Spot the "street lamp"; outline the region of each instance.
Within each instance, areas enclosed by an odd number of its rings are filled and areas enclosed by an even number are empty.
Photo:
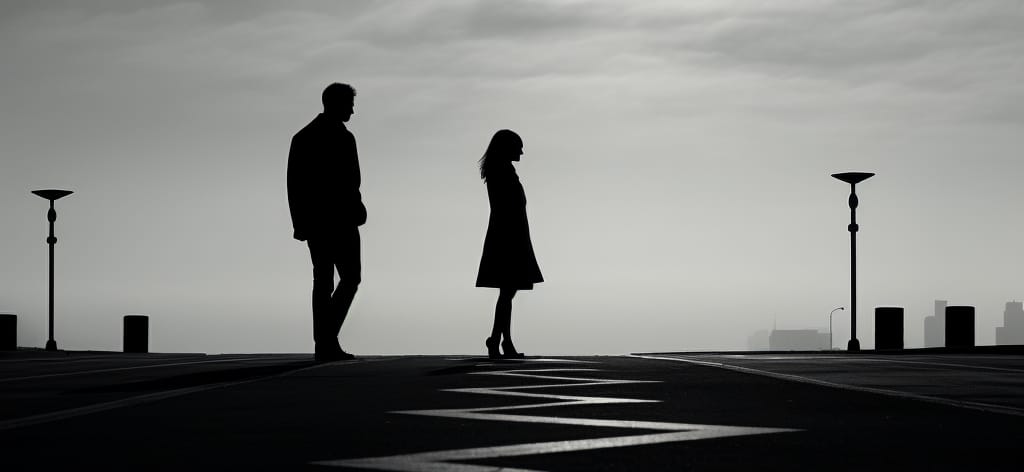
[[[830,343],[829,350],[831,351],[833,348],[832,325],[832,315],[837,311],[844,310],[844,307],[837,307],[830,312],[829,317],[829,327]]]
[[[45,347],[46,351],[56,351],[57,347],[54,338],[54,249],[57,239],[54,235],[54,223],[56,219],[56,212],[54,208],[54,201],[74,193],[69,190],[46,189],[44,190],[35,190],[31,192],[36,195],[49,200],[50,206],[47,215],[49,223],[49,235],[46,241],[49,247],[49,338]]]
[[[856,310],[857,306],[856,297],[856,234],[859,228],[856,222],[856,209],[858,205],[858,198],[855,193],[855,185],[875,175],[874,173],[854,172],[832,174],[832,177],[847,183],[851,184],[851,193],[848,200],[851,213],[851,222],[848,228],[851,238],[851,338],[848,343],[848,351],[860,351],[860,344],[856,337]]]

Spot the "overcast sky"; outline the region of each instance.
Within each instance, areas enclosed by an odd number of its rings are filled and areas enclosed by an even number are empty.
[[[510,127],[524,137],[525,154],[518,168],[527,193],[534,244],[546,282],[516,297],[513,327],[519,349],[529,354],[582,354],[639,351],[745,348],[750,334],[771,327],[828,329],[827,313],[837,306],[836,345],[846,345],[849,303],[848,186],[829,177],[834,172],[867,171],[879,174],[859,186],[859,336],[864,347],[873,347],[873,306],[905,306],[908,347],[921,345],[923,320],[936,298],[978,307],[977,342],[991,344],[1006,301],[1022,299],[1024,127],[1024,5],[1017,0],[605,2],[601,1],[161,2],[83,0],[0,5],[0,311],[18,313],[20,345],[42,346],[46,339],[46,203],[28,192],[38,188],[70,188],[77,193],[57,203],[57,343],[63,349],[120,350],[122,314],[151,315],[151,350],[197,352],[311,352],[310,267],[306,246],[291,239],[284,180],[289,138],[320,111],[319,92],[331,81],[349,82],[359,90],[350,128],[358,141],[369,222],[363,228],[364,281],[342,335],[342,346],[356,354],[483,353],[497,291],[473,287],[488,215],[486,193],[475,166],[494,130]]]

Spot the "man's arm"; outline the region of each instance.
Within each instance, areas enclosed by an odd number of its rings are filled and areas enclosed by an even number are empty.
[[[293,237],[300,241],[305,241],[308,237],[308,213],[309,209],[308,180],[308,157],[300,139],[296,136],[292,138],[289,154],[287,168],[287,193],[291,217],[293,225]]]
[[[355,205],[352,210],[353,222],[358,226],[365,224],[367,217],[367,211],[361,197],[360,187],[361,185],[361,175],[357,148],[354,136],[350,134],[350,142],[349,154],[351,157],[352,166],[351,170],[353,177],[352,183],[353,187]]]

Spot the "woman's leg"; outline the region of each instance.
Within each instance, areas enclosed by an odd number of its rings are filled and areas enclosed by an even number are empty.
[[[512,303],[513,298],[517,292],[517,289],[505,288],[501,288],[499,294],[498,301],[496,305],[495,328],[504,338],[506,342],[511,343],[511,329]]]
[[[504,289],[500,289],[499,296],[495,308],[494,320],[492,328],[491,337],[495,339],[495,342],[500,341],[502,334],[507,333],[510,322],[512,303],[512,298],[515,294],[515,290]]]

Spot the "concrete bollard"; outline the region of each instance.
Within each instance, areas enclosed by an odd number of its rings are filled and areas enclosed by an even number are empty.
[[[123,351],[127,353],[148,353],[148,316],[144,315],[125,315],[123,324],[124,328],[123,341]]]
[[[904,345],[904,307],[875,307],[875,350],[896,349],[903,349]]]
[[[17,315],[13,314],[0,314],[0,350],[17,350]]]
[[[971,306],[947,306],[945,310],[945,347],[971,347],[975,346],[975,307]]]

